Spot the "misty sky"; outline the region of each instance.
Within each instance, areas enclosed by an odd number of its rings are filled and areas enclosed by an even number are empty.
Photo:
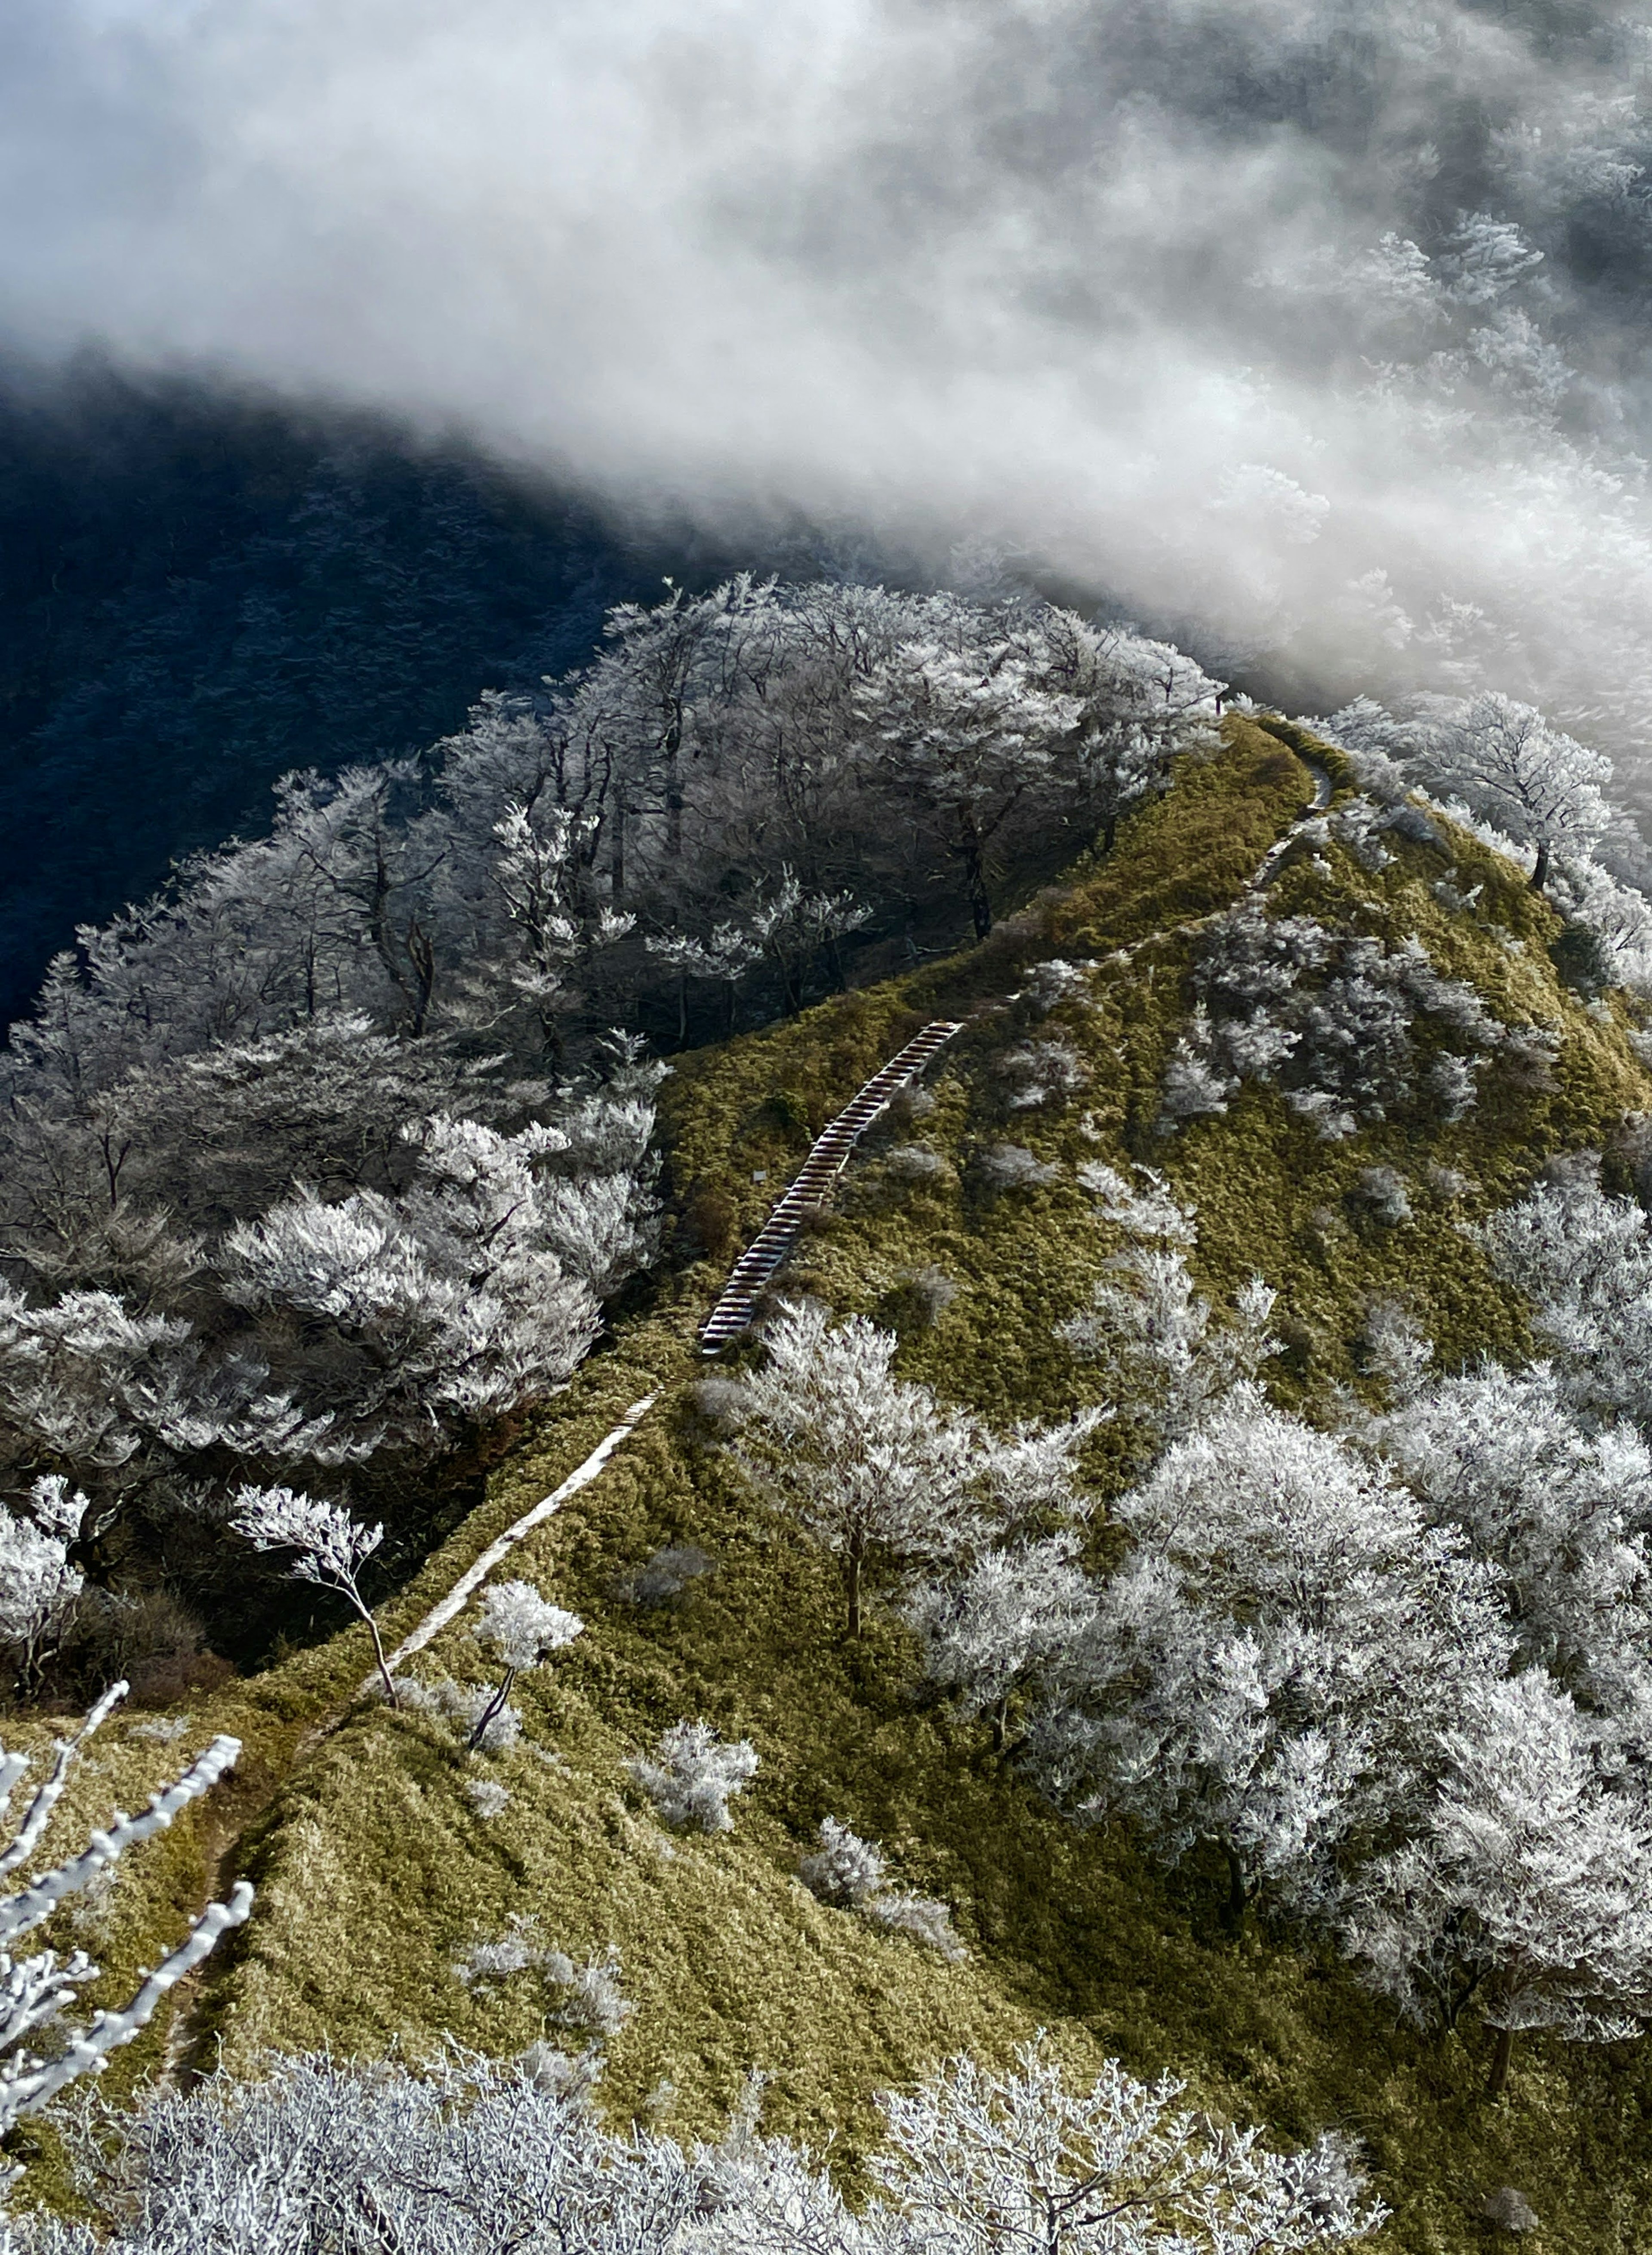
[[[722,2],[687,10],[633,0],[11,0],[0,24],[0,314],[11,338],[53,352],[93,338],[137,361],[208,366],[453,424],[639,509],[685,502],[728,530],[806,516],[840,536],[930,556],[995,546],[1222,659],[1326,695],[1494,685],[1531,696],[1636,768],[1652,765],[1652,505],[1648,491],[1652,133],[1652,35],[1616,9],[1031,0],[1020,4]]]

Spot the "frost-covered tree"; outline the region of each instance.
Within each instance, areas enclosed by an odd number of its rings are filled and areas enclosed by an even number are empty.
[[[19,1657],[19,1684],[25,1693],[37,1689],[43,1654],[65,1628],[83,1584],[83,1576],[67,1562],[67,1543],[78,1531],[86,1498],[77,1495],[72,1507],[64,1493],[67,1484],[60,1479],[37,1481],[34,1493],[46,1504],[30,1520],[0,1510],[0,1645],[13,1648]]]
[[[1279,2255],[1351,2243],[1375,2230],[1386,2212],[1366,2200],[1343,2142],[1332,2133],[1307,2153],[1281,2157],[1263,2148],[1255,2131],[1223,2130],[1175,2106],[1183,2087],[1170,2078],[1143,2086],[1111,2062],[1086,2091],[1073,2093],[1045,2048],[1023,2046],[1014,2068],[995,2075],[964,2058],[953,2059],[914,2094],[882,2097],[888,2146],[871,2163],[875,2179],[902,2225],[898,2247],[942,2246],[965,2255]]]
[[[735,990],[743,974],[763,959],[766,941],[731,923],[723,921],[714,927],[704,939],[678,931],[650,936],[644,941],[645,952],[678,977],[678,1037],[680,1043],[687,1036],[687,983],[692,978],[721,983],[727,997],[728,1030],[732,1032]]]
[[[945,849],[959,867],[976,937],[984,938],[993,927],[990,860],[996,838],[1024,798],[1039,794],[1055,763],[1058,743],[1074,735],[1083,710],[1079,698],[1042,687],[1034,664],[1009,640],[961,649],[932,638],[906,643],[856,693],[856,712],[903,785],[934,825]]]
[[[75,1759],[127,1691],[123,1682],[104,1693],[71,1739],[56,1740],[53,1766],[15,1823],[7,1816],[12,1796],[31,1767],[28,1756],[0,1751],[0,1879],[10,1889],[0,1899],[0,2134],[39,2110],[75,2080],[102,2072],[110,2053],[137,2038],[167,1993],[208,1954],[225,1930],[245,1921],[253,1903],[250,1885],[238,1881],[227,1902],[210,1904],[192,1923],[187,1937],[141,1978],[138,1990],[123,2008],[97,2010],[83,2028],[63,2027],[61,2016],[100,1970],[79,1949],[65,1957],[50,1948],[19,1956],[17,1948],[64,1903],[98,1882],[129,1850],[168,1826],[178,1814],[216,1784],[239,1757],[241,1743],[231,1736],[218,1736],[172,1783],[155,1792],[144,1812],[135,1817],[117,1811],[107,1828],[93,1831],[85,1850],[53,1865],[40,1869],[37,1855]],[[30,2049],[30,2040],[48,2028],[53,2036],[43,2055]],[[0,2191],[15,2180],[14,2173],[0,2178]]]
[[[1058,1428],[1023,1430],[1004,1440],[988,1434],[974,1421],[942,1408],[928,1388],[896,1378],[891,1366],[900,1342],[861,1317],[833,1326],[828,1311],[812,1303],[789,1305],[766,1327],[764,1362],[728,1390],[722,1411],[738,1427],[737,1459],[761,1492],[842,1563],[850,1634],[861,1633],[862,1579],[868,1563],[931,1564],[960,1556],[988,1535],[1042,1510],[1068,1514],[1079,1508],[1073,1456],[1103,1415],[1090,1411]]]
[[[920,1582],[904,1609],[904,1617],[921,1639],[925,1677],[949,1693],[962,1714],[989,1718],[995,1747],[1005,1746],[1011,1704],[1016,1694],[1037,1686],[1049,1663],[1067,1651],[1095,1611],[1096,1588],[1077,1563],[1078,1542],[1066,1529],[1053,1536],[983,1551],[960,1572],[935,1582]]]
[[[1232,1389],[1251,1380],[1276,1347],[1268,1329],[1276,1296],[1260,1278],[1253,1278],[1238,1291],[1231,1314],[1219,1322],[1207,1298],[1197,1292],[1185,1254],[1179,1247],[1138,1244],[1111,1258],[1082,1311],[1056,1327],[1056,1333],[1079,1359],[1101,1363],[1107,1381],[1131,1416],[1164,1440],[1190,1432]]]
[[[789,866],[783,868],[772,894],[758,896],[748,912],[753,944],[776,966],[787,1012],[794,1015],[801,1012],[809,968],[824,950],[838,964],[837,941],[869,922],[872,910],[848,892],[806,891]],[[842,986],[840,970],[833,983]]]
[[[228,1233],[224,1254],[227,1293],[234,1303],[264,1319],[292,1392],[352,1437],[409,1439],[435,1425],[497,1416],[553,1388],[577,1366],[599,1328],[596,1289],[608,1287],[638,1253],[639,1201],[634,1177],[561,1177],[551,1169],[567,1144],[562,1131],[537,1124],[508,1137],[480,1122],[437,1117],[419,1129],[418,1172],[401,1198],[362,1191],[331,1205],[307,1190]]]
[[[496,1025],[514,1000],[531,1014],[544,1052],[556,1058],[563,1052],[562,1020],[587,1006],[593,980],[593,957],[628,937],[636,919],[603,899],[593,899],[586,875],[590,831],[597,818],[551,804],[540,812],[512,800],[493,828],[498,848],[490,875],[508,922],[511,944],[496,957],[485,959],[487,987],[474,972],[469,980],[472,1022]],[[487,997],[489,986],[495,994],[490,1018]]]
[[[1554,1369],[1543,1362],[1518,1374],[1490,1362],[1458,1377],[1414,1378],[1403,1399],[1371,1423],[1362,1437],[1402,1477],[1437,1523],[1453,1525],[1500,1576],[1523,1662],[1540,1665],[1592,1708],[1644,1733],[1652,1721],[1652,1562],[1647,1538],[1652,1525],[1652,1452],[1631,1425],[1581,1420],[1567,1403]]]
[[[479,1715],[467,1745],[472,1752],[483,1744],[490,1724],[504,1705],[518,1673],[541,1665],[553,1652],[565,1648],[584,1632],[581,1618],[549,1602],[529,1583],[519,1579],[488,1585],[479,1603],[480,1619],[473,1632],[478,1643],[503,1663],[504,1672],[500,1683]]]
[[[760,2134],[752,2106],[737,2114],[719,2144],[685,2148],[657,2134],[607,2130],[587,2099],[592,2069],[539,2043],[514,2061],[492,2061],[453,2047],[416,2070],[399,2062],[346,2067],[326,2056],[277,2060],[262,2082],[214,2076],[187,2093],[158,2093],[137,2118],[101,2108],[68,2129],[82,2196],[109,2237],[46,2214],[18,2219],[24,2255],[195,2255],[204,2240],[222,2255],[300,2255],[333,2244],[422,2255],[545,2255],[572,2246],[606,2255],[1300,2255],[1348,2244],[1378,2229],[1384,2211],[1367,2197],[1345,2141],[1328,2132],[1305,2153],[1276,2154],[1249,2129],[1223,2129],[1176,2107],[1180,2084],[1142,2085],[1111,2062],[1087,2092],[1071,2094],[1046,2053],[1031,2048],[1003,2076],[953,2060],[911,2094],[884,2096],[887,2142],[874,2167],[881,2195],[853,2212],[817,2162],[793,2146]]]
[[[1100,825],[1102,851],[1113,851],[1121,815],[1166,784],[1173,754],[1206,750],[1217,741],[1214,727],[1222,687],[1179,651],[1124,629],[1095,626],[1063,611],[1043,615],[1036,631],[1041,681],[1079,699],[1075,758],[1084,813]]]
[[[1489,1218],[1480,1233],[1497,1268],[1530,1302],[1534,1328],[1553,1353],[1554,1367],[1564,1393],[1574,1406],[1593,1416],[1628,1416],[1645,1430],[1652,1427],[1652,1224],[1639,1203],[1603,1191],[1596,1170],[1586,1165],[1567,1170],[1559,1179],[1538,1184],[1524,1199]]]
[[[1113,1508],[1133,1545],[1086,1626],[1047,1673],[1051,1690],[1031,1728],[1030,1754],[1041,1775],[1081,1815],[1130,1809],[1170,1859],[1207,1839],[1228,1858],[1233,1916],[1258,1886],[1305,1911],[1335,1902],[1338,1851],[1349,1837],[1381,1837],[1429,1788],[1437,1743],[1468,1682],[1501,1674],[1510,1648],[1491,1570],[1471,1560],[1456,1533],[1428,1527],[1415,1500],[1339,1443],[1274,1408],[1253,1388],[1241,1386],[1168,1451],[1149,1476]]]
[[[879,1846],[865,1841],[847,1826],[829,1816],[822,1819],[819,1830],[819,1847],[802,1860],[798,1873],[805,1886],[822,1902],[854,1907],[860,1907],[884,1886],[888,1862]]]
[[[1452,1724],[1442,1735],[1443,1774],[1416,1837],[1367,1867],[1352,1892],[1346,1944],[1372,1983],[1419,2020],[1454,2025],[1471,2005],[1498,2034],[1488,2089],[1501,2092],[1518,2030],[1551,2027],[1574,2040],[1607,2040],[1637,2032],[1652,2007],[1652,1821],[1641,1792],[1618,1789],[1603,1774],[1599,1733],[1540,1667],[1504,1682],[1465,1679]]]
[[[1539,890],[1547,883],[1552,858],[1570,855],[1586,860],[1610,826],[1613,812],[1606,793],[1614,773],[1610,760],[1550,726],[1537,710],[1496,692],[1486,692],[1469,701],[1435,705],[1416,763],[1420,776],[1439,797],[1460,798],[1473,812],[1535,855],[1531,882]]]
[[[295,1553],[289,1577],[334,1590],[345,1597],[368,1627],[385,1695],[392,1708],[399,1704],[397,1686],[390,1676],[376,1620],[359,1586],[359,1570],[383,1543],[383,1524],[367,1527],[340,1507],[283,1486],[262,1487],[243,1484],[233,1499],[230,1524],[258,1550],[289,1549]]]
[[[627,1767],[669,1827],[714,1834],[733,1829],[728,1801],[742,1790],[759,1766],[759,1757],[749,1740],[723,1741],[708,1725],[682,1719],[661,1736],[654,1755],[634,1757]]]

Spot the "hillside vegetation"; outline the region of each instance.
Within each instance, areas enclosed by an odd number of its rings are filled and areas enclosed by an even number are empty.
[[[1623,1150],[1625,1118],[1652,1106],[1622,997],[1586,1001],[1554,967],[1562,922],[1513,863],[1444,821],[1371,870],[1333,836],[1304,835],[1284,853],[1269,908],[1397,942],[1411,932],[1502,1020],[1559,1029],[1550,1072],[1488,1077],[1479,1104],[1453,1125],[1421,1103],[1330,1143],[1272,1087],[1247,1085],[1224,1111],[1160,1133],[1164,1072],[1184,1029],[1201,921],[1231,905],[1312,796],[1303,748],[1347,791],[1340,755],[1262,717],[1228,717],[1219,754],[1182,762],[1176,787],[974,948],[678,1061],[662,1092],[670,1217],[666,1260],[489,1481],[486,1499],[385,1613],[404,1633],[491,1537],[562,1479],[639,1395],[658,1402],[602,1476],[529,1539],[511,1568],[586,1621],[583,1638],[516,1687],[522,1743],[467,1766],[440,1720],[356,1696],[371,1655],[360,1628],[188,1705],[180,1742],[233,1728],[247,1745],[236,1784],[137,1857],[95,1919],[110,1998],[233,1872],[257,1884],[253,1920],[116,2069],[122,2087],[156,2067],[251,2069],[268,2048],[421,2057],[449,2034],[491,2053],[558,2034],[555,1992],[533,1967],[465,1981],[454,1969],[526,1918],[531,1946],[616,1963],[630,2015],[608,2033],[598,2099],[611,2122],[638,2117],[680,2137],[714,2131],[760,2070],[765,2126],[822,2147],[851,2187],[877,2125],[871,2097],[963,2048],[995,2062],[1041,2027],[1077,2071],[1114,2055],[1139,2076],[1185,2076],[1198,2104],[1300,2144],[1330,2126],[1353,2137],[1393,2216],[1377,2244],[1424,2255],[1494,2244],[1485,2198],[1514,2185],[1537,2212],[1544,2250],[1640,2246],[1652,2084],[1643,2046],[1523,2038],[1501,2103],[1484,2099],[1487,2033],[1419,2035],[1296,1929],[1225,1915],[1227,1873],[1201,1851],[1166,1872],[1121,1821],[1079,1830],[1031,1789],[987,1723],[964,1722],[920,1684],[910,1632],[874,1604],[863,1639],[845,1636],[838,1569],[759,1505],[701,1401],[694,1333],[737,1253],[828,1116],[927,1018],[966,1019],[920,1097],[879,1124],[780,1284],[900,1333],[899,1372],[1002,1426],[1104,1400],[1102,1378],[1058,1338],[1119,1245],[1074,1172],[1084,1161],[1151,1163],[1199,1219],[1194,1274],[1219,1308],[1255,1272],[1278,1291],[1270,1389],[1289,1405],[1365,1383],[1360,1345],[1374,1303],[1402,1303],[1452,1366],[1481,1352],[1530,1354],[1525,1312],[1465,1226],[1522,1194],[1557,1153]],[[666,1834],[626,1766],[682,1717],[753,1744],[761,1762],[727,1834]],[[963,1959],[815,1900],[796,1874],[828,1815],[882,1845],[896,1882],[949,1905]],[[179,1749],[134,1715],[86,1768],[63,1806],[66,1829],[157,1777]],[[1062,1101],[1016,1106],[1015,1052],[1032,1030],[1078,1057],[1082,1081]],[[1140,1471],[1128,1404],[1086,1445],[1086,1478],[1105,1500]],[[488,1667],[461,1619],[408,1672],[482,1682]],[[1024,974],[1049,959],[1097,965],[1084,993],[1027,1012]],[[17,2133],[41,2197],[62,2197],[53,2130]],[[700,1553],[671,1595],[636,1580],[661,1551]],[[1367,1177],[1385,1166],[1403,1180],[1405,1219],[1377,1212]],[[1032,1155],[1017,1184],[989,1163],[1005,1144]],[[491,1816],[465,1788],[482,1775],[509,1793]],[[917,1140],[939,1163],[916,1175],[900,1155]],[[1099,1558],[1113,1538],[1101,1511],[1089,1533]]]

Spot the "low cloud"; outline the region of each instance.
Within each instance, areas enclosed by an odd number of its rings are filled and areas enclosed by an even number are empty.
[[[11,336],[50,351],[94,338],[140,363],[189,364],[387,407],[566,474],[636,512],[688,508],[727,535],[805,519],[892,551],[1007,551],[1069,586],[1309,695],[1492,685],[1535,697],[1638,770],[1652,748],[1652,517],[1642,473],[1642,244],[1652,245],[1639,168],[1646,39],[1611,11],[1519,26],[1467,8],[1045,0],[988,6],[734,0],[684,11],[646,0],[473,0],[461,11],[428,0],[16,0],[0,32],[0,303]]]

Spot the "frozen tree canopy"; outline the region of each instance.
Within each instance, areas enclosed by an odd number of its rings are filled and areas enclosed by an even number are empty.
[[[1217,1842],[1230,1858],[1237,1896],[1262,1882],[1308,1906],[1335,1889],[1334,1853],[1346,1834],[1377,1828],[1429,1782],[1431,1746],[1466,1676],[1501,1674],[1508,1647],[1491,1574],[1452,1535],[1428,1528],[1414,1500],[1336,1442],[1272,1408],[1252,1387],[1241,1387],[1166,1454],[1149,1477],[1114,1507],[1135,1545],[1072,1642],[1049,1670],[1052,1688],[1033,1728],[1031,1755],[1053,1788],[1092,1809],[1133,1809],[1172,1857],[1202,1838]]]
[[[933,1563],[958,1558],[995,1530],[1041,1509],[1080,1511],[1073,1456],[1101,1419],[1100,1411],[1086,1412],[1063,1426],[997,1438],[965,1416],[942,1409],[929,1389],[894,1377],[897,1338],[859,1317],[833,1327],[826,1310],[812,1304],[788,1306],[766,1327],[764,1361],[728,1392],[722,1409],[738,1430],[737,1458],[759,1488],[813,1541],[840,1558],[845,1574],[850,1634],[860,1633],[862,1577],[868,1563]]]
[[[569,2062],[540,2044],[515,2062],[492,2062],[454,2048],[415,2072],[398,2062],[355,2069],[321,2057],[285,2060],[257,2083],[214,2078],[190,2093],[158,2097],[130,2132],[130,2204],[116,2212],[95,2142],[112,2125],[95,2118],[79,2143],[83,2181],[112,2239],[46,2216],[20,2219],[21,2255],[195,2255],[204,2227],[221,2255],[310,2255],[344,2219],[372,2218],[376,2242],[413,2255],[552,2255],[572,2245],[598,2254],[917,2255],[940,2246],[971,2251],[1061,2248],[1080,2255],[1294,2255],[1353,2244],[1376,2230],[1384,2216],[1334,2133],[1292,2154],[1270,2152],[1252,2130],[1223,2130],[1177,2107],[1178,2083],[1141,2084],[1112,2062],[1088,2091],[1074,2096],[1048,2057],[1031,2048],[1003,2076],[953,2059],[914,2092],[883,2097],[886,2142],[875,2160],[875,2197],[855,2214],[809,2154],[737,2122],[715,2146],[603,2128]]]

